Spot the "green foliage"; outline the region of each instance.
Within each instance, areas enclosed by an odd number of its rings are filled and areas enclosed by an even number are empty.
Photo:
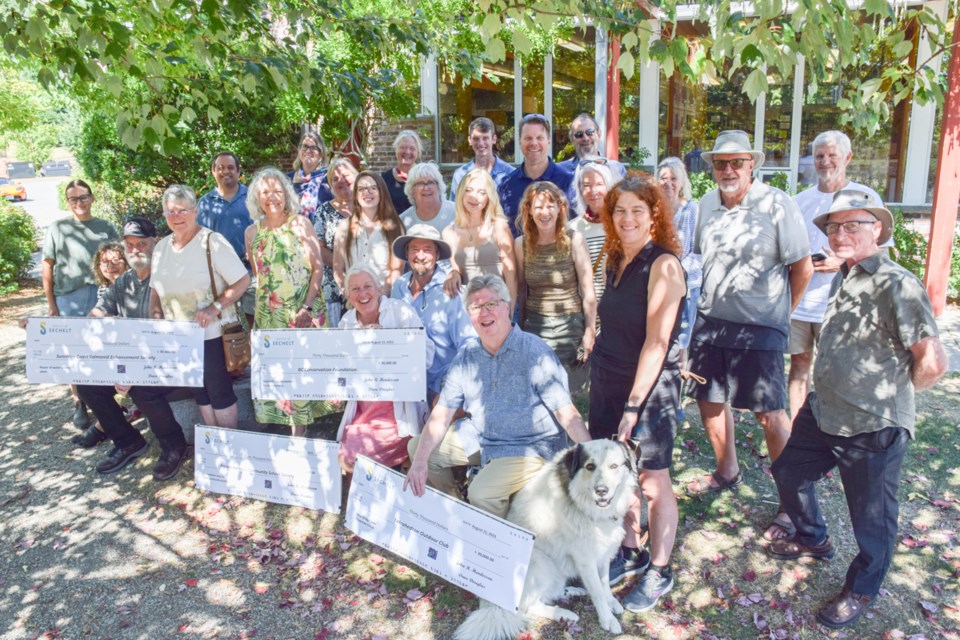
[[[927,241],[924,236],[907,225],[900,208],[892,209],[894,220],[893,238],[894,242],[894,260],[919,278],[923,278],[927,251]]]
[[[960,302],[960,228],[954,230],[954,240],[952,248],[950,267],[950,271],[948,281],[948,297],[954,301]]]
[[[769,185],[781,190],[790,195],[795,195],[794,190],[790,188],[789,181],[789,175],[784,172],[776,172],[771,175],[768,183]]]
[[[6,295],[17,290],[19,286],[19,281],[26,273],[31,263],[32,255],[36,247],[36,231],[31,217],[20,208],[9,204],[4,200],[0,200],[0,295]]]
[[[689,175],[691,181],[692,191],[692,199],[698,201],[708,192],[716,188],[716,184],[709,173],[705,172],[694,172]]]

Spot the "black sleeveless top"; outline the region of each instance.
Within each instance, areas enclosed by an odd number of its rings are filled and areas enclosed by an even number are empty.
[[[631,378],[635,376],[641,350],[646,338],[646,326],[648,307],[648,288],[652,266],[656,259],[663,255],[674,255],[650,241],[626,267],[618,284],[614,286],[615,272],[608,271],[605,289],[598,306],[601,329],[597,337],[591,360],[596,359],[596,364],[611,371],[620,372]],[[679,305],[670,338],[670,348],[664,362],[664,369],[677,368],[679,364],[679,346],[677,341],[684,302],[683,298]]]

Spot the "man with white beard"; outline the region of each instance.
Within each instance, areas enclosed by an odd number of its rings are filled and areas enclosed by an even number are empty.
[[[734,422],[731,408],[752,411],[763,428],[770,460],[775,461],[785,446],[790,434],[783,360],[788,344],[791,312],[801,298],[813,272],[807,235],[799,209],[788,195],[752,176],[755,168],[763,164],[765,154],[752,148],[747,134],[742,131],[723,131],[718,135],[712,151],[702,153],[702,159],[711,166],[718,188],[705,195],[700,204],[700,215],[695,233],[694,250],[703,257],[703,281],[691,346],[690,369],[707,380],[693,389],[709,440],[717,457],[716,470],[688,484],[687,493],[699,495],[735,487],[742,482],[735,446]],[[783,537],[791,523],[782,513],[768,528],[764,536]]]
[[[181,426],[177,422],[165,396],[173,389],[166,387],[147,387],[78,385],[78,393],[100,423],[106,436],[112,440],[114,446],[106,458],[96,465],[96,471],[101,474],[115,473],[148,451],[149,445],[142,435],[126,421],[122,409],[115,399],[115,393],[129,394],[146,419],[162,450],[153,472],[153,479],[157,481],[167,480],[175,476],[187,455],[187,446]],[[149,309],[151,261],[157,238],[156,226],[147,218],[133,217],[124,224],[122,234],[125,256],[131,268],[117,278],[91,313],[91,317],[105,317],[150,318]]]

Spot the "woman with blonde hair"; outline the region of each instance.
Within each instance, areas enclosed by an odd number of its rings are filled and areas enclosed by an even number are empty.
[[[401,274],[404,262],[393,255],[391,250],[392,244],[404,231],[403,225],[390,199],[388,190],[381,175],[370,171],[359,172],[354,184],[353,205],[350,217],[340,221],[334,243],[334,279],[346,297],[344,275],[356,263],[366,263],[376,270],[379,282],[388,294],[394,282]]]
[[[496,185],[488,172],[482,169],[474,169],[468,173],[458,185],[454,223],[444,229],[441,238],[451,246],[451,272],[444,286],[449,296],[458,295],[462,287],[473,277],[483,274],[497,274],[503,278],[511,294],[511,300],[516,300],[517,289],[516,266],[512,233],[499,201]]]

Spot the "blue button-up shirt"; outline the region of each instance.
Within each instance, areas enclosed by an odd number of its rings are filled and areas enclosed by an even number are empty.
[[[220,195],[216,188],[207,193],[197,203],[197,223],[201,226],[219,233],[227,239],[245,265],[249,267],[246,255],[244,239],[244,232],[252,223],[246,204],[248,189],[246,185],[238,182],[238,190],[232,199],[228,201]]]
[[[625,177],[626,173],[626,166],[617,160],[607,159],[606,166],[616,175],[617,173],[621,177]],[[571,173],[575,173],[581,160],[579,157],[575,156],[571,158],[557,163],[560,167],[565,169]]]
[[[513,166],[500,158],[495,156],[495,161],[490,173],[495,185],[499,186],[505,176],[514,170]],[[476,163],[474,159],[456,169],[452,177],[450,188],[450,200],[455,200],[456,192],[458,185],[465,175],[476,167]]]
[[[399,299],[413,307],[423,323],[428,337],[434,344],[436,349],[432,365],[427,369],[427,383],[428,391],[439,395],[443,380],[458,351],[467,339],[476,335],[465,308],[460,298],[447,296],[443,288],[443,284],[450,271],[449,263],[445,261],[437,265],[432,279],[415,300],[409,287],[413,272],[407,272],[394,282],[390,298]]]
[[[503,457],[523,457],[538,456],[548,460],[568,444],[567,435],[554,413],[571,404],[566,373],[558,358],[540,337],[522,331],[515,325],[496,355],[491,355],[477,338],[469,338],[456,356],[447,373],[438,404],[449,409],[463,408],[471,417],[472,425],[480,435],[482,462]]]
[[[523,194],[527,187],[534,182],[547,181],[556,185],[566,196],[570,202],[574,202],[574,195],[573,174],[555,163],[552,159],[548,159],[548,165],[542,176],[532,179],[525,174],[525,162],[505,176],[498,187],[498,193],[503,210],[509,221],[514,238],[520,235],[521,231],[517,229],[515,224]],[[575,215],[572,205],[569,209],[571,219]]]

